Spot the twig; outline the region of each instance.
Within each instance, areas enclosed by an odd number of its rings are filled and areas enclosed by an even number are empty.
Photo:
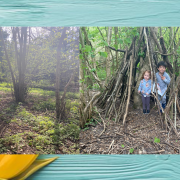
[[[172,40],[167,50],[167,52],[168,52],[173,42],[177,32],[179,28],[178,26],[176,30],[176,31],[173,36]]]
[[[153,124],[149,124],[149,125],[135,129],[133,129],[133,131],[137,131],[143,129],[153,126]]]
[[[109,152],[108,154],[115,149],[118,145],[118,144],[114,146],[113,147]]]
[[[99,27],[97,27],[104,41],[105,41],[104,37]]]
[[[178,150],[179,152],[179,148],[177,148],[177,147],[170,144],[166,142],[162,142],[162,144],[165,144],[173,148]]]
[[[104,120],[101,116],[99,112],[98,113],[103,123],[104,127],[104,128],[100,135],[99,134],[99,138],[104,132],[106,128],[106,126]]]
[[[113,105],[115,113],[115,123],[117,120],[117,113],[115,105],[115,101],[113,96],[112,94]]]
[[[177,100],[177,108],[180,114],[180,106],[178,101],[178,97]]]
[[[155,154],[165,152],[165,150],[158,150],[160,151],[147,152],[147,154]]]
[[[131,89],[132,81],[131,83],[132,77],[132,70],[134,59],[134,53],[130,58],[131,62],[130,69],[129,81],[128,88],[128,97],[126,107],[126,109],[123,120],[123,125],[125,125],[125,123],[128,111],[129,104],[131,93]],[[134,46],[133,47],[133,53],[134,51]],[[132,43],[134,44],[134,42]]]
[[[90,101],[86,106],[84,110],[84,112],[85,114],[87,110],[90,105],[98,98],[101,93],[102,92],[99,92],[95,94],[94,95]]]
[[[92,118],[100,125],[103,125],[96,119],[97,118],[93,116]]]
[[[151,74],[153,74],[153,70],[152,63],[150,56],[150,49],[148,44],[149,42],[148,43],[148,38],[146,33],[146,29],[144,26],[144,33],[147,43],[147,53],[148,57],[151,70]],[[157,94],[156,92],[156,97],[152,91],[153,96],[156,98],[157,102],[161,105],[159,101],[158,102]],[[153,81],[153,77],[151,75],[151,89],[152,87]],[[155,75],[156,90],[157,93],[157,80]],[[162,126],[163,128],[163,123],[161,117],[162,116],[160,116],[161,124],[162,122]],[[160,109],[158,105],[158,110],[160,115],[160,113]]]
[[[178,138],[179,138],[179,135],[170,117],[166,114],[166,116],[171,125],[171,126],[173,129]]]
[[[156,53],[158,53],[164,56],[174,55],[173,54],[175,53],[165,54],[164,54],[158,51],[153,52]]]
[[[108,149],[108,153],[110,149],[114,143],[114,139],[113,139]]]

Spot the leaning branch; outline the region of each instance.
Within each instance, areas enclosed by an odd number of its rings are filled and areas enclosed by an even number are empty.
[[[86,106],[84,110],[84,112],[85,114],[90,105],[92,105],[94,101],[98,98],[101,93],[102,92],[99,92],[95,94],[90,101]]]
[[[176,35],[179,28],[180,27],[177,27],[176,32],[174,34],[173,39],[172,39],[170,44],[167,50],[167,52],[168,52],[174,40]]]
[[[129,104],[130,100],[131,93],[131,89],[132,81],[131,83],[132,79],[132,72],[134,61],[134,56],[135,46],[134,48],[135,41],[133,41],[133,54],[130,58],[131,62],[130,69],[129,79],[128,90],[128,97],[126,107],[126,109],[123,120],[123,125],[125,125],[125,123],[128,111]]]
[[[166,56],[173,55],[175,53],[165,54],[161,53],[161,52],[156,51],[153,53],[158,53],[162,55],[162,56]]]
[[[101,89],[102,89],[101,81],[99,79],[94,72],[91,72],[92,69],[88,61],[88,58],[86,54],[87,53],[83,53],[84,58],[86,62],[86,64],[90,73],[91,73],[97,82]],[[82,46],[83,49],[84,47],[84,43],[81,31],[80,32],[79,36],[80,38],[80,42]]]
[[[161,53],[162,53],[162,49],[158,41],[157,36],[156,36],[154,31],[152,27],[150,27],[152,38],[153,36],[154,41],[156,44],[160,52]]]
[[[115,51],[121,52],[125,53],[126,51],[127,50],[117,49],[116,49],[110,46],[108,46],[109,48]]]

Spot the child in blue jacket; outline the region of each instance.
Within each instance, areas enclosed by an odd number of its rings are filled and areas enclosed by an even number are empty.
[[[165,91],[167,90],[167,84],[168,86],[171,80],[169,75],[165,72],[166,70],[166,65],[164,61],[160,61],[157,66],[158,67],[158,71],[160,71],[156,73],[157,83],[159,85],[158,92],[158,97],[159,101],[161,99],[160,103],[161,103],[162,108],[165,109],[166,105],[166,95]],[[160,108],[160,112],[162,113],[162,111]],[[164,97],[163,95],[164,93]]]
[[[143,74],[141,78],[141,80],[138,90],[138,92],[142,94],[143,112],[144,114],[148,114],[150,111],[150,101],[151,85],[151,71],[147,70],[143,73]],[[146,112],[146,108],[147,106],[147,110]]]

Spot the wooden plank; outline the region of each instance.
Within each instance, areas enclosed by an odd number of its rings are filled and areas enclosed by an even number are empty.
[[[115,1],[107,0],[65,0],[13,0],[0,0],[0,22],[1,26],[68,26],[180,26],[179,16],[180,18],[180,4],[178,0],[117,0]]]
[[[115,180],[130,180],[134,179],[138,180],[142,179],[155,180],[160,180],[179,179],[180,175],[180,169],[179,171],[180,163],[180,155],[40,155],[39,158],[48,158],[52,157],[59,156],[59,158],[47,166],[38,171],[26,180],[37,180],[41,179],[46,180],[56,180],[60,179],[65,180],[104,180],[108,179]]]
[[[180,19],[180,4],[178,0],[118,0],[114,1],[108,0],[61,0],[0,0],[0,25],[3,26],[179,26],[180,24],[179,17]],[[27,179],[40,180],[38,179],[49,180],[54,180],[58,179],[67,180],[72,180],[108,179],[117,180],[121,179],[125,180],[130,179],[147,179],[160,180],[179,179],[180,175],[179,167],[180,167],[180,155],[42,155],[38,158],[48,158],[56,156],[59,156],[60,158],[37,172]]]

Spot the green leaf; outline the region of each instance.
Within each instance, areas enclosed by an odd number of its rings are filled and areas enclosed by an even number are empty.
[[[87,45],[86,44],[85,51],[86,52],[90,52],[91,50],[91,46]]]
[[[79,50],[81,50],[82,46],[83,45],[79,44]]]
[[[99,52],[100,56],[104,56],[103,57],[107,58],[108,55],[107,52]]]
[[[123,44],[123,40],[119,38],[117,40],[119,44]]]
[[[116,43],[114,46],[116,50],[118,49],[118,45]]]
[[[84,131],[89,129],[89,127],[88,127],[87,127],[82,130]]]
[[[155,137],[154,140],[155,143],[160,143],[160,139]]]
[[[90,84],[87,88],[87,89],[91,89],[92,87]]]
[[[104,45],[107,46],[108,46],[108,43],[105,41],[103,41]]]
[[[83,54],[79,54],[79,58],[82,59],[83,59]]]
[[[89,71],[91,72],[95,72],[96,70],[97,69],[93,68]]]
[[[126,44],[132,43],[131,42],[130,38],[126,38],[125,41]]]
[[[140,61],[137,65],[138,69],[140,66]]]
[[[92,39],[90,38],[94,36],[92,34],[88,34],[88,38],[90,39]]]
[[[179,74],[179,72],[175,72],[175,75],[178,76]]]
[[[123,149],[125,147],[122,143],[121,146]]]
[[[132,148],[128,151],[132,154],[134,152],[134,148]]]
[[[86,80],[83,79],[79,80],[80,82],[81,83],[85,81]]]
[[[93,54],[91,54],[91,57],[94,58],[96,56]]]
[[[85,75],[85,78],[91,77],[89,75]]]

